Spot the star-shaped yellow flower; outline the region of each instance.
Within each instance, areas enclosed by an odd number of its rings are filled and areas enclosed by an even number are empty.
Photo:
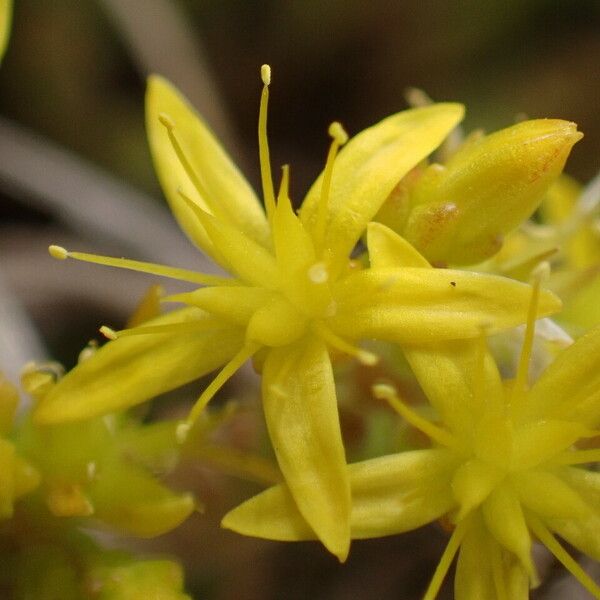
[[[226,278],[132,261],[69,252],[52,246],[51,254],[150,272],[204,285],[200,289],[168,298],[189,305],[144,326],[121,332],[97,354],[67,375],[38,408],[37,418],[45,423],[75,420],[136,404],[225,365],[191,410],[189,427],[222,384],[251,356],[262,365],[262,398],[267,425],[280,467],[299,508],[320,539],[340,559],[346,558],[350,540],[350,488],[338,416],[330,353],[343,351],[369,364],[377,359],[355,345],[363,338],[377,338],[405,345],[477,336],[482,321],[494,331],[524,322],[530,287],[506,279],[458,271],[430,269],[425,260],[409,267],[395,261],[397,253],[414,255],[414,250],[381,224],[368,227],[368,249],[379,248],[367,269],[354,268],[350,256],[368,224],[399,180],[438,146],[464,113],[460,104],[442,104],[401,112],[356,135],[337,155],[347,136],[338,123],[329,129],[333,139],[324,171],[308,193],[297,216],[288,196],[288,169],[285,173],[276,199],[272,181],[266,132],[270,69],[263,66],[263,89],[259,119],[259,146],[265,209],[201,119],[169,84],[156,76],[150,79],[147,97],[147,121],[150,143],[158,174],[173,212],[187,235],[233,277]],[[557,298],[544,293],[539,312],[546,315],[560,308]],[[394,248],[390,261],[381,257],[391,244]]]
[[[532,344],[538,282],[534,291],[526,337],[516,378],[503,382],[483,340],[438,343],[432,348],[406,351],[408,361],[437,413],[440,422],[428,421],[399,399],[391,385],[375,385],[375,395],[386,399],[402,416],[431,439],[432,448],[379,457],[348,466],[353,502],[351,520],[352,538],[378,537],[409,531],[444,516],[455,528],[424,598],[434,599],[456,553],[460,550],[455,581],[455,597],[459,600],[485,599],[512,600],[528,598],[528,588],[538,583],[531,555],[532,540],[539,539],[594,596],[600,599],[600,589],[558,542],[554,533],[595,559],[600,560],[600,473],[580,467],[584,464],[600,461],[600,450],[580,450],[574,445],[580,440],[597,436],[600,417],[600,328],[595,329],[564,351],[531,388],[526,379]],[[288,541],[316,538],[299,511],[285,484],[270,488],[230,512],[223,520],[223,526],[248,535]]]

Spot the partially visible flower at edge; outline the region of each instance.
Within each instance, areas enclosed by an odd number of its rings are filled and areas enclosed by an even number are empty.
[[[439,417],[439,423],[425,419],[403,402],[389,384],[374,386],[375,395],[387,399],[396,411],[432,440],[432,449],[408,451],[348,465],[353,501],[351,524],[353,538],[381,537],[414,529],[441,518],[453,525],[453,533],[424,598],[428,600],[435,598],[456,553],[460,550],[455,581],[456,600],[490,599],[509,600],[527,599],[528,589],[540,583],[531,557],[532,540],[538,538],[595,598],[600,598],[600,588],[557,541],[555,533],[586,554],[600,561],[600,473],[579,466],[600,461],[600,450],[578,450],[576,442],[600,435],[600,328],[596,328],[567,348],[530,388],[527,375],[534,333],[535,306],[540,283],[537,279],[519,368],[514,380],[503,382],[482,336],[479,342],[467,340],[441,343],[432,348],[406,351],[408,361]],[[221,525],[243,534],[285,541],[315,539],[315,535],[304,520],[284,484],[270,488],[227,513]]]
[[[0,63],[4,56],[10,36],[12,21],[13,4],[12,0],[0,0]]]
[[[259,122],[259,151],[266,213],[251,189],[205,125],[168,83],[157,77],[150,78],[147,96],[147,128],[157,171],[169,203],[182,228],[201,249],[234,276],[227,278],[145,263],[71,252],[54,245],[50,252],[57,258],[73,258],[162,275],[205,286],[195,291],[166,298],[190,306],[136,328],[107,334],[116,339],[66,376],[38,407],[36,417],[41,423],[72,421],[133,405],[225,365],[191,410],[188,428],[227,379],[251,356],[262,369],[263,406],[269,433],[282,472],[301,511],[326,546],[343,561],[350,544],[350,489],[340,428],[330,354],[342,351],[370,364],[377,358],[354,345],[362,339],[374,338],[406,345],[477,336],[483,321],[495,332],[524,322],[530,287],[503,278],[450,270],[435,270],[420,255],[418,265],[402,263],[402,253],[413,259],[417,252],[383,225],[371,224],[368,231],[368,248],[403,247],[389,261],[376,252],[368,269],[354,268],[349,256],[369,223],[399,180],[437,147],[464,114],[460,104],[442,104],[401,112],[358,134],[338,153],[347,136],[339,124],[331,125],[332,142],[324,170],[306,196],[298,217],[293,210],[288,193],[289,171],[285,167],[277,199],[273,188],[266,131],[270,70],[265,65]],[[548,292],[541,294],[540,315],[557,311],[561,303]]]

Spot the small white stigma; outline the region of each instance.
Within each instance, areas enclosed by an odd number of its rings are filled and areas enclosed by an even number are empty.
[[[271,67],[267,64],[263,64],[261,67],[261,77],[262,81],[265,86],[269,86],[271,82]]]
[[[319,262],[312,265],[308,270],[308,277],[311,282],[317,284],[322,284],[327,282],[329,278],[329,273],[327,267],[324,262]]]
[[[107,339],[111,340],[115,340],[119,337],[116,331],[109,327],[104,325],[99,328],[99,332],[107,338]]]
[[[161,124],[165,126],[169,131],[173,130],[175,127],[175,123],[171,117],[167,114],[163,112],[161,112],[158,117],[159,120]]]
[[[392,385],[386,384],[380,383],[382,384],[377,384],[372,387],[372,391],[374,395],[377,399],[383,399],[388,400],[397,396],[397,393],[395,389]]]
[[[362,365],[369,366],[375,366],[379,361],[379,357],[375,354],[371,352],[360,349],[357,355],[357,358]]]
[[[60,260],[64,260],[68,258],[69,254],[67,250],[63,247],[56,245],[50,245],[48,249],[50,255],[54,258]]]
[[[341,124],[336,121],[330,124],[328,131],[330,137],[336,141],[338,145],[343,146],[348,140],[348,135]]]

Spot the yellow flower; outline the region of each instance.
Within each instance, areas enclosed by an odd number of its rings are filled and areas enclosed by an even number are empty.
[[[12,0],[0,0],[0,61],[2,60],[9,40],[12,21],[12,13],[13,11]]]
[[[600,460],[600,450],[577,450],[577,441],[598,435],[600,416],[600,327],[568,347],[531,387],[526,377],[533,340],[533,325],[539,285],[538,278],[534,292],[523,350],[515,380],[503,382],[484,341],[455,341],[406,352],[410,365],[437,413],[439,424],[425,419],[399,399],[391,385],[375,385],[375,395],[386,399],[402,416],[431,439],[434,447],[380,457],[347,466],[353,497],[351,528],[353,538],[378,537],[408,531],[444,516],[455,528],[424,598],[434,599],[456,553],[460,550],[455,581],[455,597],[460,600],[484,599],[512,600],[527,598],[529,586],[538,584],[531,553],[532,540],[538,538],[595,597],[600,598],[600,589],[555,539],[555,533],[590,556],[600,561],[600,473],[579,466]],[[304,521],[285,485],[271,488],[231,511],[223,520],[223,526],[248,535],[288,541],[316,538],[309,525]]]
[[[355,345],[363,338],[378,338],[403,345],[477,336],[482,320],[494,331],[523,322],[530,287],[501,278],[433,268],[385,226],[373,224],[368,228],[368,251],[375,249],[369,269],[354,268],[350,256],[362,233],[398,181],[436,148],[463,115],[461,105],[443,104],[401,112],[356,135],[337,156],[347,136],[339,124],[331,125],[332,142],[325,168],[295,215],[288,193],[288,171],[286,167],[276,200],[272,181],[266,132],[270,71],[265,65],[259,122],[259,147],[265,211],[242,176],[205,125],[168,83],[156,76],[150,79],[147,97],[147,126],[156,169],[173,212],[187,235],[233,277],[225,278],[132,261],[76,253],[52,246],[51,254],[135,269],[203,285],[199,290],[167,298],[190,305],[143,326],[110,335],[119,337],[65,377],[38,408],[36,417],[45,423],[75,420],[136,404],[225,365],[196,403],[187,422],[190,427],[217,390],[251,356],[262,365],[262,390],[265,418],[279,465],[300,510],[325,545],[342,560],[347,556],[350,539],[350,489],[338,416],[330,353],[345,352],[370,365],[377,358]],[[559,309],[559,301],[549,293],[543,295],[540,311],[546,315]],[[405,253],[418,263],[407,267],[401,258]]]

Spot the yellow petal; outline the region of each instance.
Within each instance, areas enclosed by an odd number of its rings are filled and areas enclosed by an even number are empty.
[[[454,503],[449,488],[449,477],[454,465],[454,459],[447,451],[437,449],[408,452],[385,456],[347,466],[352,492],[351,538],[371,538],[395,534],[417,528],[438,518],[452,508]],[[297,541],[315,539],[316,535],[302,516],[287,486],[283,484],[271,488],[245,502],[228,513],[222,521],[222,526],[246,535],[284,541]]]
[[[190,208],[177,192],[181,188],[187,196],[197,201],[201,207],[211,212],[210,206],[218,204],[219,216],[223,221],[238,229],[260,244],[268,245],[269,232],[265,215],[259,202],[249,185],[206,125],[174,87],[161,77],[151,76],[148,81],[146,100],[146,124],[150,146],[158,176],[173,213],[184,231],[203,250],[212,255],[212,244]],[[165,126],[158,120],[162,112],[175,123],[175,132],[186,152],[189,161],[211,198],[203,198],[198,190],[194,187],[171,145]]]
[[[15,457],[15,449],[13,444],[7,440],[0,438],[0,519],[10,518],[13,513],[13,502],[15,494],[14,465]]]
[[[349,549],[350,537],[350,489],[341,434],[332,369],[326,347],[318,339],[307,337],[295,345],[271,350],[265,361],[263,373],[263,401],[265,417],[273,446],[282,472],[301,513],[327,548],[341,560],[345,560]]]
[[[11,431],[15,414],[19,400],[19,396],[17,388],[8,381],[0,371],[0,433],[6,435]]]
[[[261,287],[235,286],[220,286],[200,288],[191,292],[179,294],[167,297],[166,301],[180,302],[200,308],[221,318],[225,321],[243,326],[247,325],[254,312],[269,302],[273,297],[273,293]]]
[[[529,584],[527,574],[517,559],[510,553],[504,550],[490,535],[486,530],[480,518],[475,518],[472,522],[463,540],[457,564],[455,579],[455,600],[527,600],[529,596]]]
[[[429,168],[412,190],[411,201],[413,208],[401,233],[434,264],[473,264],[488,258],[499,250],[504,235],[512,230],[529,217],[541,202],[544,194],[561,172],[571,148],[583,135],[576,131],[576,124],[559,120],[542,119],[526,121],[484,137],[458,151],[443,168],[436,164]]]
[[[495,487],[503,477],[503,473],[478,459],[472,459],[465,462],[457,468],[452,480],[452,492],[454,497],[460,508],[458,516],[458,520],[462,520],[470,512],[484,502]]]
[[[330,326],[352,338],[374,338],[413,345],[444,340],[478,337],[483,326],[490,334],[525,322],[531,295],[531,286],[500,277],[447,269],[387,268],[367,270],[351,274],[334,287],[334,297],[339,311],[330,321]],[[538,316],[545,316],[557,311],[561,305],[560,300],[550,292],[541,291]]]
[[[350,140],[340,152],[334,164],[328,203],[328,221],[326,229],[325,245],[333,256],[333,270],[339,269],[344,264],[367,224],[375,215],[394,187],[405,174],[437,147],[463,116],[463,106],[456,104],[439,104],[400,112],[363,131]],[[301,219],[310,232],[316,227],[323,175],[322,173],[310,190],[302,206]]]
[[[561,480],[585,502],[589,510],[587,514],[578,518],[552,518],[548,517],[544,519],[545,524],[578,549],[596,560],[600,560],[600,537],[597,533],[600,529],[600,473],[573,467],[561,470]]]
[[[121,465],[107,465],[89,488],[89,494],[95,509],[95,517],[122,531],[128,532],[140,537],[153,537],[167,532],[176,527],[186,519],[195,509],[195,503],[191,494],[176,494],[135,466]]]
[[[59,382],[36,408],[34,416],[39,423],[56,423],[79,420],[123,409],[145,401],[161,393],[179,386],[212,371],[231,358],[243,344],[243,330],[229,326],[196,308],[190,308],[173,312],[148,323],[154,325],[201,322],[206,323],[208,330],[200,332],[135,335],[124,337],[105,345],[93,356],[73,369]]]
[[[591,428],[596,428],[600,422],[600,325],[561,352],[530,390],[527,402],[523,409],[523,419],[560,418],[579,421]]]
[[[495,361],[487,351],[482,362],[478,343],[470,340],[456,340],[436,343],[416,348],[408,346],[403,352],[429,401],[438,413],[441,420],[451,431],[463,435],[456,435],[457,439],[469,439],[474,429],[475,421],[483,409],[503,405],[504,393],[502,384]]]
[[[0,0],[0,63],[4,55],[10,35],[10,33],[12,22],[12,16],[13,4],[12,0]]]
[[[406,267],[429,268],[430,264],[414,247],[403,238],[391,229],[380,223],[373,222],[368,225],[367,232],[367,243],[371,268],[378,269],[392,267]]]
[[[518,497],[510,485],[502,485],[493,490],[482,506],[482,512],[486,526],[498,542],[508,550],[517,556],[528,573],[533,576],[534,569],[531,557],[531,539]]]
[[[561,476],[560,472],[555,473],[548,471],[538,471],[530,469],[524,473],[511,477],[522,504],[542,518],[564,518],[577,519],[588,516],[590,511],[581,497]]]

